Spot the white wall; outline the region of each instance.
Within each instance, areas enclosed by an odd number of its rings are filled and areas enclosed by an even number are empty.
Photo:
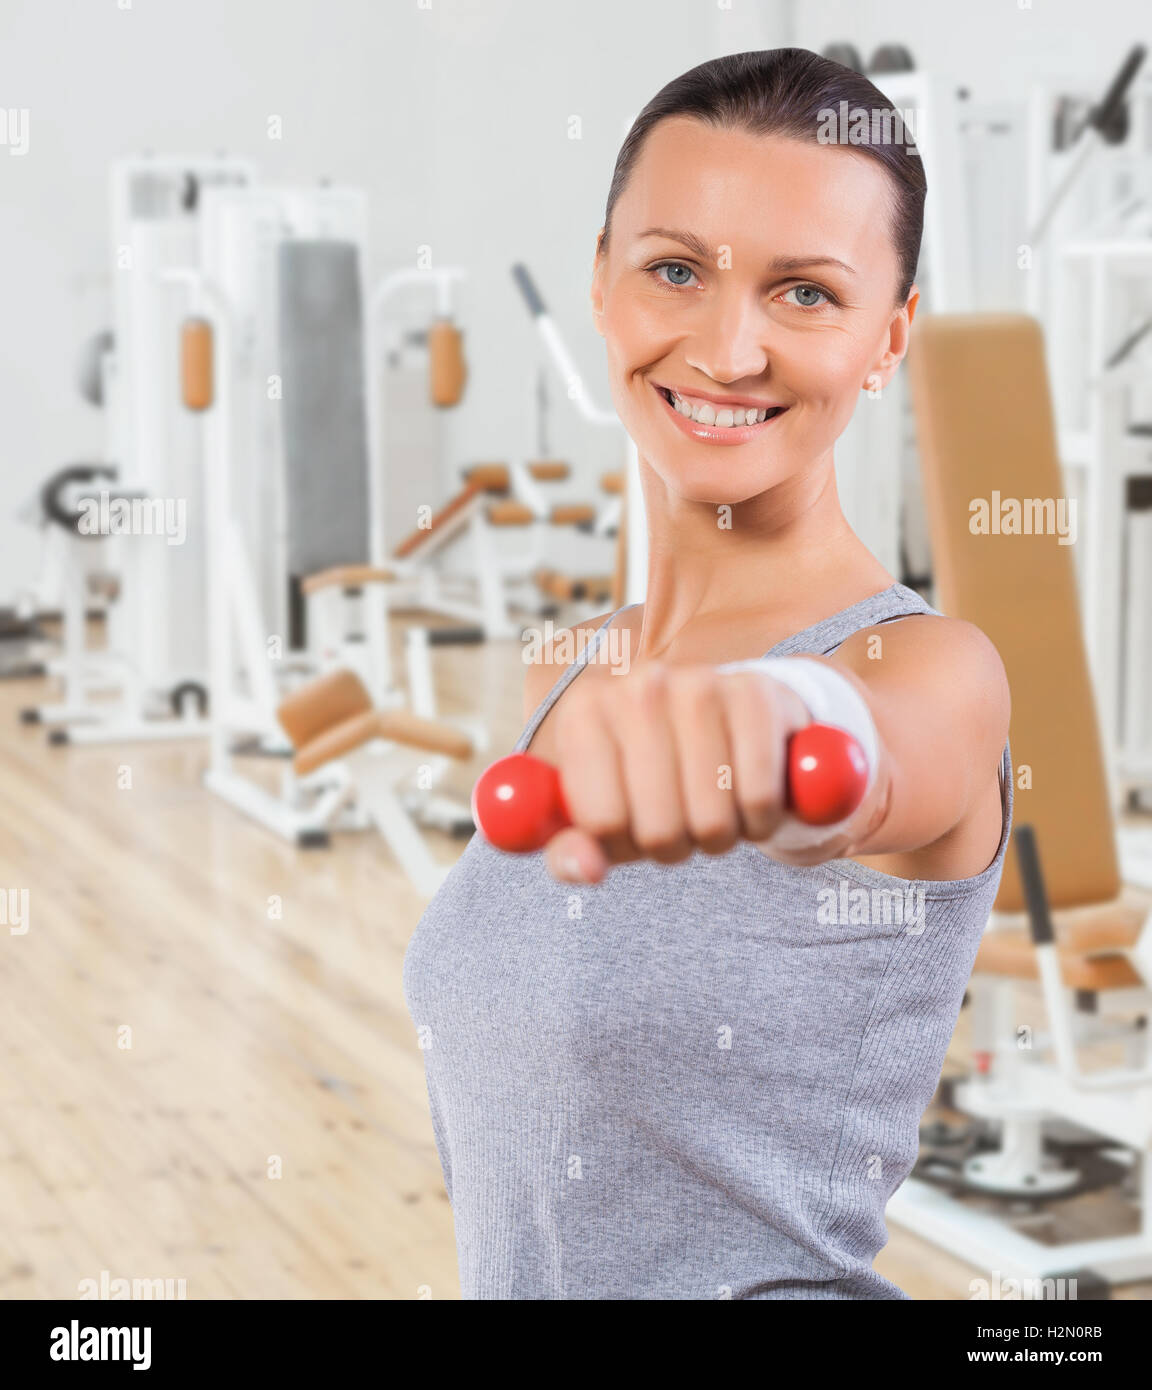
[[[851,39],[869,52],[882,41],[904,41],[918,58],[988,100],[1011,98],[1031,75],[1081,71],[1101,85],[1145,22],[1139,0],[1108,0],[1092,7],[1092,23],[1072,0],[1044,0],[1028,11],[1002,0],[973,0],[961,10],[905,0],[753,3],[745,0],[431,0],[147,0],[37,0],[1,0],[0,107],[30,110],[30,144],[24,157],[0,154],[0,297],[8,330],[0,341],[0,603],[36,566],[38,539],[10,518],[21,497],[62,463],[99,454],[103,419],[76,396],[74,354],[84,333],[102,322],[101,276],[107,278],[106,173],[110,159],[144,149],[188,154],[221,149],[252,157],[273,180],[327,176],[368,188],[373,214],[372,271],[410,262],[424,243],[440,263],[463,262],[472,273],[462,301],[472,373],[467,399],[449,419],[442,495],[464,461],[534,454],[533,383],[539,345],[508,274],[513,260],[528,261],[594,392],[608,404],[602,342],[592,329],[587,299],[592,255],[615,156],[627,123],[664,82],[696,63],[723,52],[794,42],[818,49],[833,39]],[[577,423],[554,385],[551,450],[581,466],[585,496],[599,472],[618,463],[613,442]],[[267,139],[269,116],[282,118],[283,139]],[[581,139],[569,139],[571,117],[581,121]]]
[[[274,179],[326,177],[369,186],[376,211],[379,255],[429,239],[434,170],[432,121],[410,113],[419,95],[432,108],[440,44],[425,15],[409,4],[330,5],[318,0],[132,0],[132,9],[120,9],[114,0],[4,0],[0,68],[0,105],[30,110],[30,147],[24,157],[0,156],[0,298],[8,331],[0,340],[0,602],[28,573],[39,555],[36,534],[9,519],[14,506],[44,477],[65,462],[98,456],[103,442],[103,417],[79,398],[72,381],[79,338],[107,312],[100,286],[108,271],[107,168],[113,158],[150,149],[158,153],[193,154],[221,150],[252,158]],[[267,138],[269,116],[282,119],[283,139]]]
[[[724,47],[762,44],[759,21],[688,0],[626,6],[595,0],[574,7],[528,0],[331,0],[2,0],[0,106],[29,111],[29,150],[19,157],[0,152],[0,297],[8,330],[0,342],[0,603],[36,572],[38,536],[11,518],[15,507],[39,482],[63,463],[101,456],[104,420],[74,390],[74,361],[82,337],[108,320],[107,167],[113,158],[143,151],[190,154],[222,150],[254,159],[271,180],[330,178],[367,187],[373,212],[372,272],[413,261],[418,245],[430,245],[438,262],[461,261],[473,272],[463,309],[472,373],[467,399],[451,420],[445,478],[430,489],[431,500],[450,485],[461,462],[535,451],[532,384],[538,343],[509,276],[513,259],[529,261],[587,376],[607,403],[601,341],[591,329],[587,298],[591,252],[624,123],[665,80]],[[616,462],[613,446],[581,429],[554,389],[552,452],[575,457],[592,480]],[[583,139],[568,139],[570,116],[583,119]],[[272,115],[282,121],[282,139],[267,138]]]
[[[1016,0],[966,0],[962,6],[911,0],[792,0],[796,44],[819,51],[835,40],[855,43],[866,63],[881,43],[902,43],[911,50],[918,64],[971,89],[978,100],[1011,101],[1030,80],[1086,76],[1101,90],[1133,41],[1148,38],[1152,25],[1146,0],[1102,0],[1087,7],[1082,0],[1035,0],[1025,7]]]

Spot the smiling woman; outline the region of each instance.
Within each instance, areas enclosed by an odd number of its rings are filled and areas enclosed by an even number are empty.
[[[695,68],[664,88],[638,116],[618,156],[596,254],[592,300],[599,330],[607,339],[617,410],[656,475],[704,500],[694,475],[711,451],[667,451],[667,423],[693,441],[730,446],[764,444],[740,454],[717,495],[714,479],[702,480],[712,502],[743,502],[804,465],[824,463],[854,410],[862,384],[881,390],[904,355],[918,297],[913,291],[926,189],[922,163],[905,134],[894,144],[889,122],[856,123],[849,129],[857,141],[875,132],[877,143],[827,144],[828,112],[884,110],[882,94],[859,74],[801,50],[777,50],[774,55],[743,54]],[[761,424],[748,410],[776,412]],[[718,384],[745,385],[743,390],[717,391]]]
[[[515,746],[556,765],[569,815],[541,852],[504,856],[476,835],[418,925],[405,960],[406,999],[423,1036],[434,1129],[455,1220],[466,1297],[898,1299],[905,1295],[871,1267],[886,1238],[883,1208],[916,1159],[918,1120],[933,1093],[1001,871],[1012,813],[1006,677],[995,649],[975,627],[943,617],[886,571],[848,526],[838,502],[833,451],[864,389],[882,388],[904,358],[919,296],[914,285],[926,183],[914,146],[884,142],[892,122],[852,120],[853,144],[825,143],[829,110],[884,112],[884,97],[860,74],[800,49],[717,58],[675,79],[642,110],[618,157],[594,259],[591,306],[606,349],[615,408],[637,447],[649,538],[646,600],[581,626],[581,657],[533,665],[526,680],[526,726]],[[815,721],[840,725],[869,749],[867,791],[853,814],[829,827],[801,827],[785,794],[788,740]],[[612,667],[593,660],[610,626],[626,656]],[[892,904],[915,901],[907,921]]]

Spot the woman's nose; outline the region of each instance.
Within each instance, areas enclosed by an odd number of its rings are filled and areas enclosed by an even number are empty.
[[[741,300],[725,306],[714,304],[698,326],[688,345],[687,360],[691,366],[718,382],[731,383],[747,378],[764,376],[770,360],[768,343],[769,325],[766,317],[758,307]]]

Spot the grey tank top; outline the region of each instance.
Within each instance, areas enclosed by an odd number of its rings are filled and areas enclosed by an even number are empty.
[[[805,868],[783,865],[743,842],[724,855],[617,865],[599,885],[560,884],[546,871],[543,853],[506,856],[475,835],[417,924],[404,960],[404,991],[424,1058],[435,1140],[454,1217],[462,1294],[469,1299],[901,1299],[908,1296],[871,1268],[886,1239],[884,1206],[916,1161],[919,1120],[936,1087],[980,939],[997,891],[1013,813],[1010,749],[1001,764],[1003,828],[995,858],[978,876],[950,881],[906,881],[845,859]],[[936,609],[899,583],[775,645],[767,655],[832,652],[857,629]],[[515,746],[524,752],[549,708],[596,652],[614,612],[536,710]]]

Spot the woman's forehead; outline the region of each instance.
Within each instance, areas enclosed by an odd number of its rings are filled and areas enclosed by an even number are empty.
[[[651,130],[612,218],[614,227],[632,239],[651,227],[687,229],[710,244],[762,254],[781,250],[833,256],[852,264],[890,245],[888,217],[892,197],[887,175],[876,161],[845,148],[722,127],[678,118],[661,122]],[[798,239],[806,245],[780,245]]]

